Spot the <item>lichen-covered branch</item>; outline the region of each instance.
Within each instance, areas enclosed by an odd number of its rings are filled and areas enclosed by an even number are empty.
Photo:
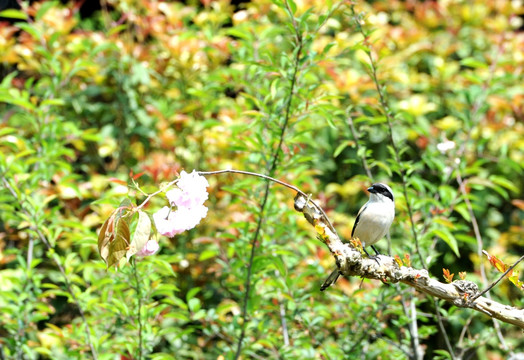
[[[473,282],[462,280],[458,280],[451,283],[443,283],[431,278],[427,271],[404,266],[399,266],[395,260],[389,256],[379,255],[379,261],[363,257],[361,253],[349,244],[343,243],[321,210],[300,193],[295,198],[295,209],[303,214],[309,223],[314,226],[321,239],[328,247],[335,258],[340,272],[345,276],[356,276],[393,283],[401,282],[413,287],[419,291],[449,302],[458,307],[470,308],[507,323],[512,324],[524,329],[524,310],[501,304],[482,296],[471,301],[479,292],[478,286]]]

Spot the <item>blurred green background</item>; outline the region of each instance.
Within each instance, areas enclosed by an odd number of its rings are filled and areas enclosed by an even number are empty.
[[[261,211],[266,185],[261,179],[232,174],[209,177],[209,214],[197,228],[170,239],[160,238],[160,253],[121,268],[107,270],[97,250],[97,230],[125,197],[138,205],[146,198],[131,183],[132,174],[145,173],[136,181],[150,194],[182,171],[233,169],[269,174],[309,193],[320,202],[344,239],[349,240],[355,215],[367,198],[365,188],[379,180],[390,184],[396,195],[396,218],[389,238],[376,244],[382,253],[410,257],[414,267],[428,266],[431,276],[442,281],[443,268],[485,287],[500,275],[479,253],[483,249],[510,265],[523,254],[524,72],[524,6],[521,1],[318,1],[159,1],[108,0],[5,2],[0,17],[0,359],[231,359],[238,355],[243,359],[504,359],[524,348],[521,330],[478,313],[433,300],[403,285],[386,286],[374,280],[343,279],[323,293],[318,290],[335,261],[300,214],[293,211],[293,191],[273,184]],[[496,301],[523,309],[523,291],[506,279],[490,292]],[[167,203],[159,195],[145,207],[151,214]],[[249,300],[243,317],[248,267],[251,271]],[[246,333],[239,351],[242,328]],[[262,230],[254,239],[258,222]]]

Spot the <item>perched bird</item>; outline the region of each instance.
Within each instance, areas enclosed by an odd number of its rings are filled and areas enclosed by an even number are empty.
[[[379,253],[373,245],[387,234],[395,216],[395,211],[394,198],[392,190],[388,185],[381,183],[376,183],[367,189],[370,193],[370,199],[358,212],[351,234],[352,238],[359,238],[366,254],[371,258],[365,249],[365,246],[371,246],[378,256]],[[339,270],[335,269],[328,278],[322,285],[320,290],[323,291],[330,286],[335,283],[340,275]]]

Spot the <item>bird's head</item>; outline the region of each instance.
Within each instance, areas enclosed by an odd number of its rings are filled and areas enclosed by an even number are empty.
[[[392,189],[387,185],[382,183],[376,183],[372,185],[367,189],[371,194],[375,194],[376,198],[382,200],[386,200],[383,198],[387,198],[394,202],[394,197]]]

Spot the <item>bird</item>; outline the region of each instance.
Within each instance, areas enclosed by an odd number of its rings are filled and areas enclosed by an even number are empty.
[[[393,191],[389,186],[383,183],[374,183],[367,189],[370,194],[368,202],[362,206],[357,215],[351,234],[351,238],[357,238],[361,241],[363,249],[368,257],[373,258],[365,249],[365,246],[371,246],[378,256],[379,253],[373,245],[387,234],[395,216],[395,208]],[[322,285],[320,289],[322,292],[337,281],[340,274],[338,267],[330,275]]]

